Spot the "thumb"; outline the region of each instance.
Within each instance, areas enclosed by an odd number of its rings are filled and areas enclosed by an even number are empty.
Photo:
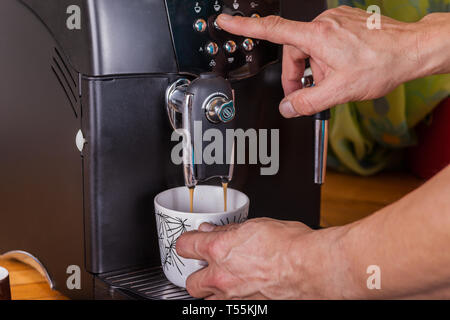
[[[337,81],[334,77],[329,77],[320,82],[318,85],[308,88],[300,89],[288,95],[280,104],[280,113],[286,118],[292,118],[302,116],[307,116],[315,114],[330,108],[334,106],[349,101],[345,101],[345,92],[344,88],[340,88],[342,82]]]

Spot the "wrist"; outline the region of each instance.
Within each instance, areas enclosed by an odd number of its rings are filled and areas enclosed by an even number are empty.
[[[417,34],[417,54],[420,65],[418,70],[420,70],[418,78],[439,74],[448,73],[450,72],[450,57],[447,52],[450,52],[450,41],[446,41],[450,35],[450,13],[433,13],[426,16],[421,20],[413,25]]]
[[[353,261],[349,256],[347,251],[345,238],[351,229],[351,225],[347,226],[335,227],[312,232],[303,236],[295,242],[295,250],[299,255],[294,263],[294,273],[299,276],[295,281],[299,289],[298,294],[299,298],[304,299],[359,299],[363,298],[363,286],[359,284],[360,280],[355,277]]]

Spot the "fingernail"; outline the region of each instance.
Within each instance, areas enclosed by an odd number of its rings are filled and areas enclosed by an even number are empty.
[[[279,110],[283,117],[288,118],[290,118],[295,117],[299,115],[295,109],[294,108],[292,104],[288,99],[284,99],[280,104]]]
[[[211,232],[215,229],[215,225],[214,225],[207,223],[202,223],[199,228],[199,231],[204,232]]]
[[[219,20],[228,21],[233,19],[233,16],[232,15],[224,14],[220,14],[218,18]]]

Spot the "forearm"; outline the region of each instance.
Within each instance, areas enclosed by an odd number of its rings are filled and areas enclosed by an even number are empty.
[[[423,186],[392,205],[387,207],[367,218],[347,226],[322,230],[314,233],[309,241],[311,245],[307,250],[303,249],[301,256],[305,262],[303,273],[315,281],[310,283],[311,297],[364,299],[377,298],[439,298],[450,297],[450,166],[439,175]],[[367,279],[372,275],[367,273],[367,268],[372,265],[379,266],[381,273],[381,290],[367,288]]]
[[[428,15],[414,25],[418,33],[417,43],[419,54],[420,72],[419,77],[423,77],[431,75],[450,73],[450,13],[434,13]]]

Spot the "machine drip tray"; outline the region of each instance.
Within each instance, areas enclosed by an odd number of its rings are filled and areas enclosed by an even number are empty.
[[[184,288],[177,287],[167,280],[161,267],[152,267],[148,268],[103,274],[97,276],[96,285],[96,299],[126,299],[132,298],[158,300],[195,300],[195,298],[191,297]],[[101,280],[102,284],[97,280]]]

